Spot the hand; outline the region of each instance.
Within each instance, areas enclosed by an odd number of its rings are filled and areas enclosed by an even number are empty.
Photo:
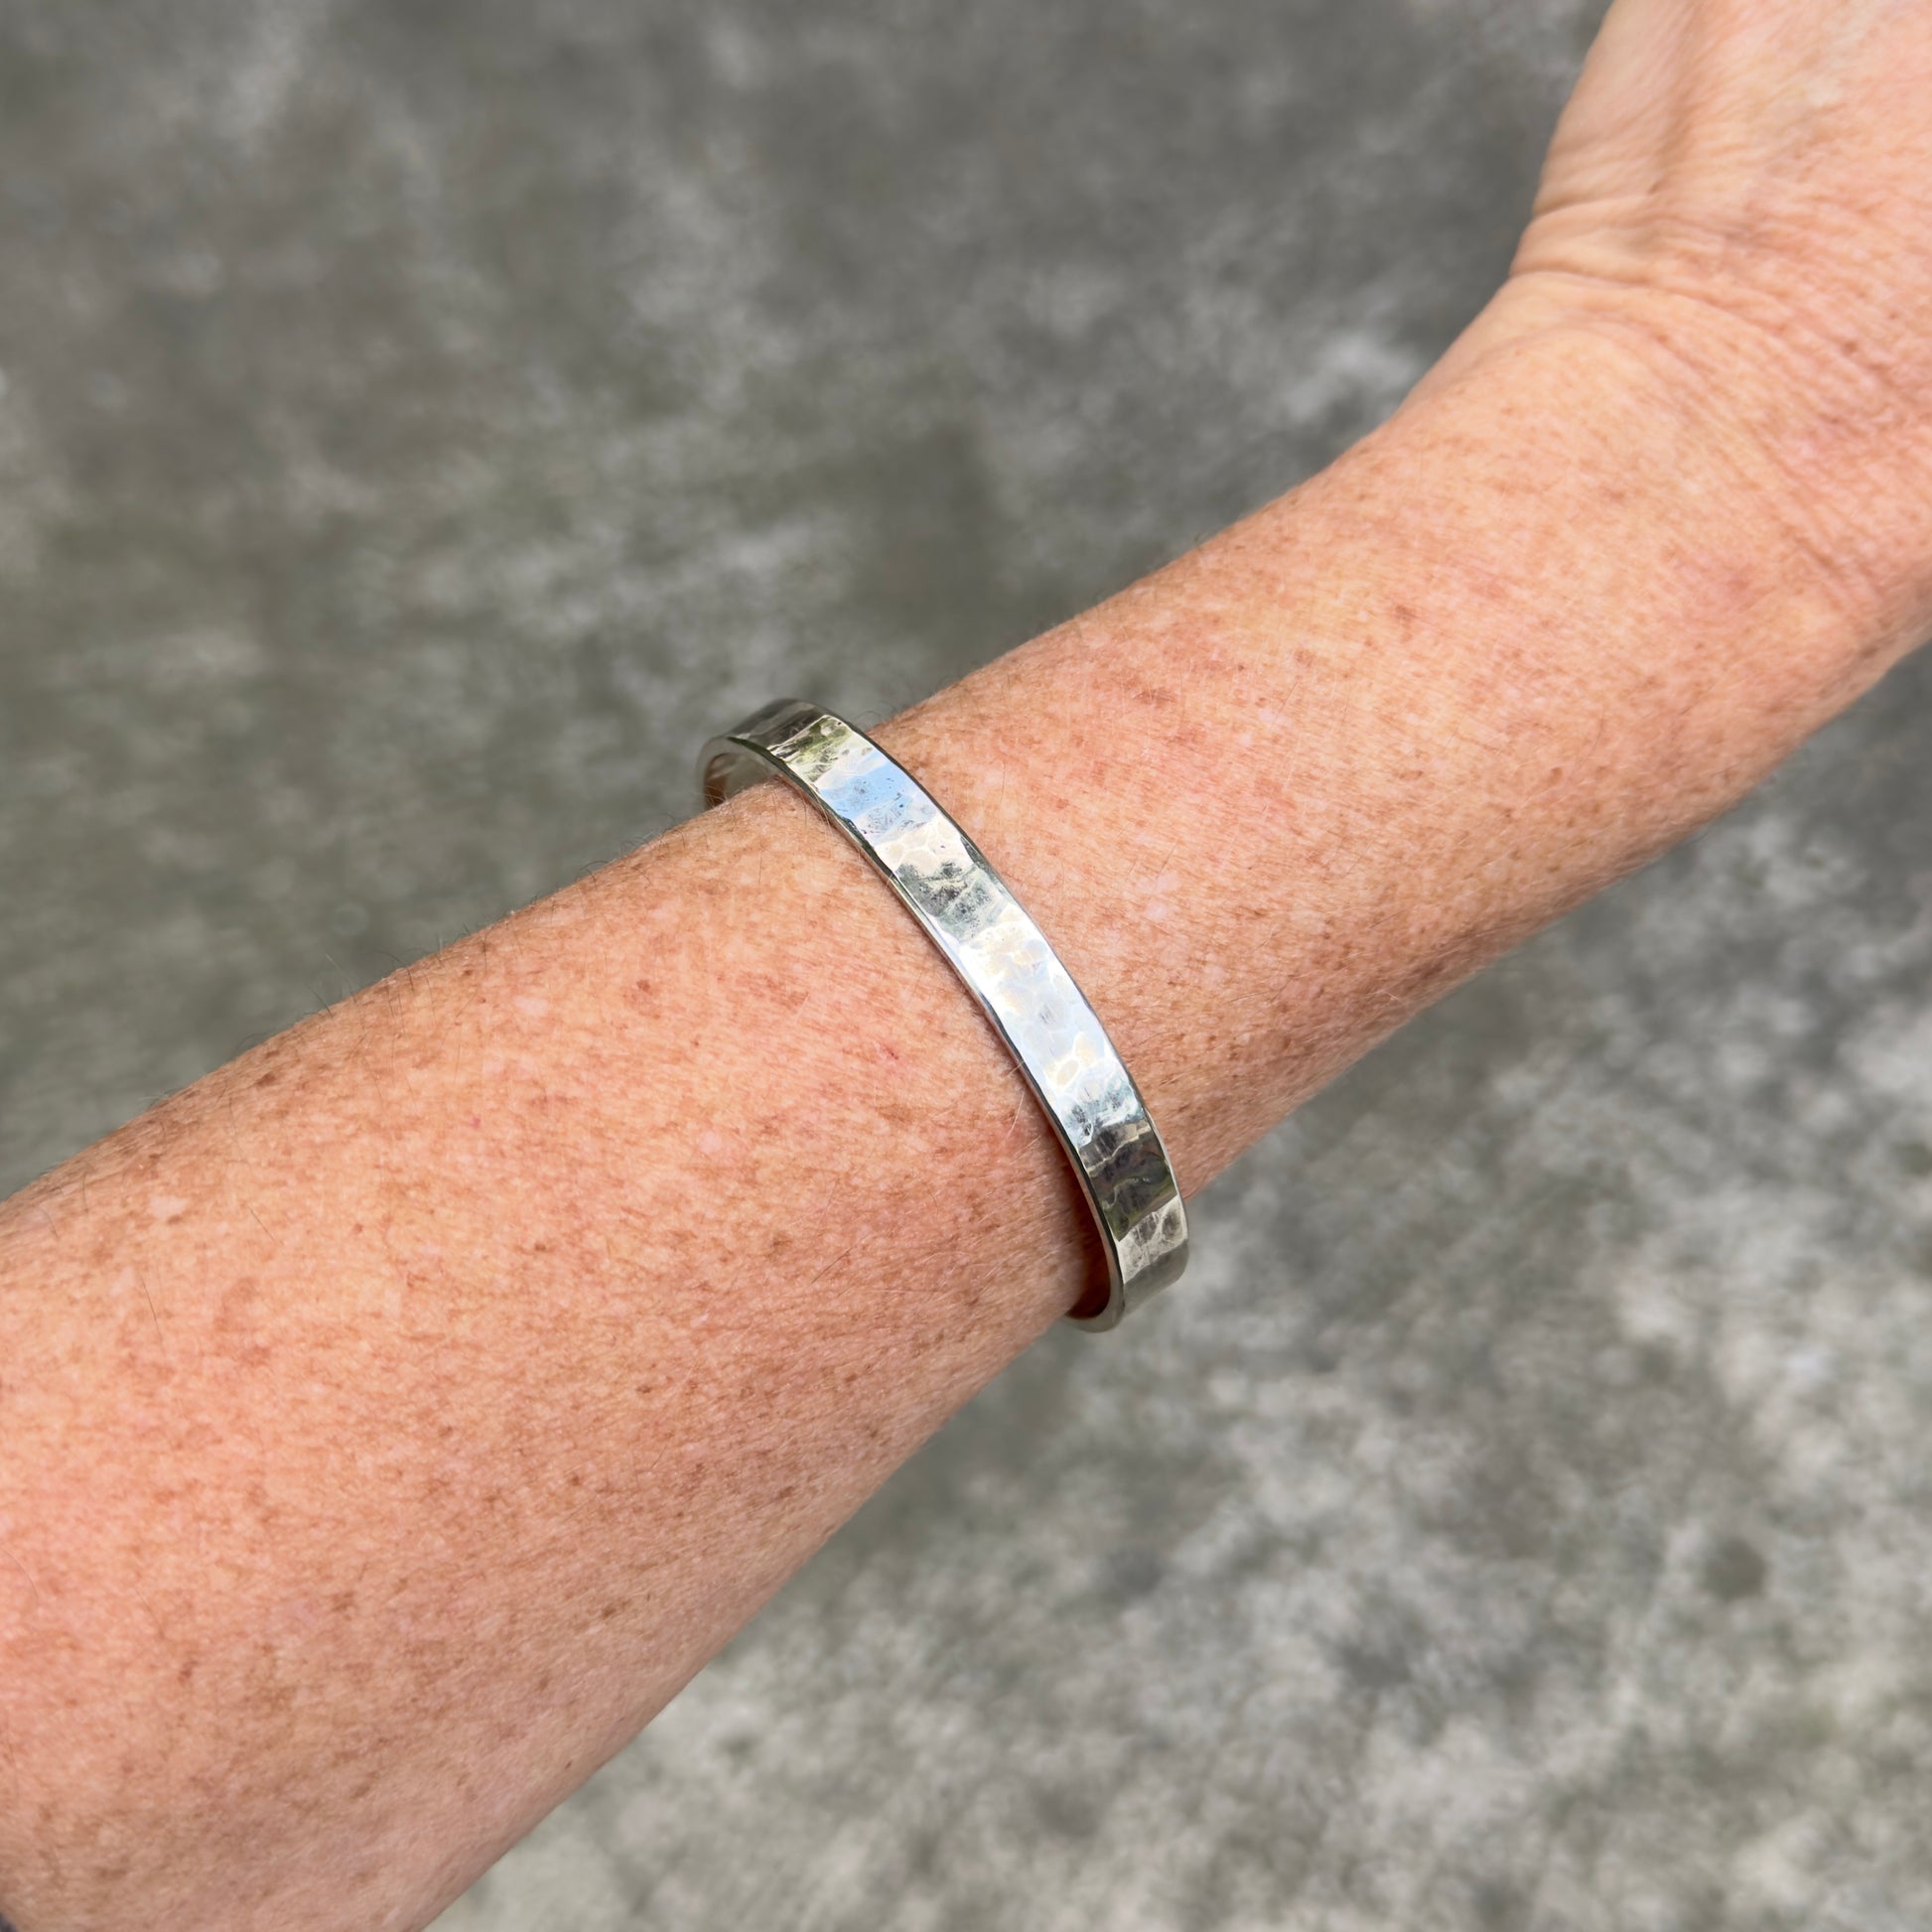
[[[1880,629],[1932,627],[1932,5],[1923,0],[1616,0],[1557,132],[1531,221],[1506,287],[1446,360],[1430,387],[1548,329],[1581,327],[1644,355],[1717,434],[1737,438],[1751,486],[1781,489],[1788,535],[1812,548],[1848,598],[1866,601]]]

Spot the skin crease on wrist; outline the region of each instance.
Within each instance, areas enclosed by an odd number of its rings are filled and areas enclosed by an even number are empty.
[[[888,891],[801,801],[766,785],[221,1068],[0,1209],[0,1908],[25,1931],[418,1926],[635,1730],[919,1442],[1074,1301],[1095,1257],[1057,1145],[977,1011]],[[1398,417],[1322,477],[1135,588],[893,722],[880,736],[962,821],[1054,939],[1140,1079],[1189,1192],[1374,1040],[1495,953],[1723,809],[1898,656],[1931,618],[1919,496],[1821,360],[1822,414],[1713,306],[1586,268],[1534,262]],[[1858,503],[1868,539],[1848,569],[1817,505]]]

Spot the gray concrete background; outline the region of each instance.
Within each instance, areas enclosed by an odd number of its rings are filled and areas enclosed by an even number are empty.
[[[0,0],[0,1174],[14,1185],[248,1042],[684,815],[693,744],[758,698],[796,687],[878,716],[1084,605],[1313,469],[1387,410],[1500,274],[1594,0],[911,0],[30,5]],[[1311,1106],[1200,1202],[1201,1257],[1184,1291],[1114,1342],[1053,1336],[921,1455],[659,1724],[450,1911],[444,1929],[1085,1928],[1893,1932],[1932,1918],[1932,674],[1905,669],[1733,818],[1459,993]]]

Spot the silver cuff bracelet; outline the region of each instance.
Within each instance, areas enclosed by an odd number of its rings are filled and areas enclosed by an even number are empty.
[[[1104,1307],[1095,1292],[1067,1317],[1085,1329],[1106,1330],[1184,1271],[1187,1223],[1175,1175],[1145,1103],[1097,1017],[1040,931],[970,839],[919,785],[863,733],[809,701],[781,700],[704,746],[699,773],[707,808],[763,777],[782,776],[814,803],[888,880],[998,1029],[1071,1160],[1100,1234],[1109,1276]]]

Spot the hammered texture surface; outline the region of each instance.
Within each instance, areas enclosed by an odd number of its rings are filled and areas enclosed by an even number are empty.
[[[876,719],[1106,593],[1312,470],[1389,409],[1500,275],[1595,0],[134,0],[115,6],[0,4],[0,1175],[11,1186],[261,1035],[686,815],[696,747],[770,696],[803,689]],[[1932,1902],[1932,665],[1908,665],[1724,824],[1515,955],[1372,1055],[1199,1200],[1189,1278],[1112,1339],[1054,1334],[919,1455],[665,1717],[446,1914],[442,1932],[1923,1932]]]
[[[1081,1178],[1106,1254],[1106,1264],[1075,1303],[1071,1317],[1089,1331],[1109,1330],[1185,1271],[1187,1218],[1173,1170],[1144,1101],[1103,1025],[1040,929],[978,848],[915,779],[852,725],[808,700],[777,700],[700,754],[707,801],[779,771],[811,800],[891,885],[995,1026]]]

